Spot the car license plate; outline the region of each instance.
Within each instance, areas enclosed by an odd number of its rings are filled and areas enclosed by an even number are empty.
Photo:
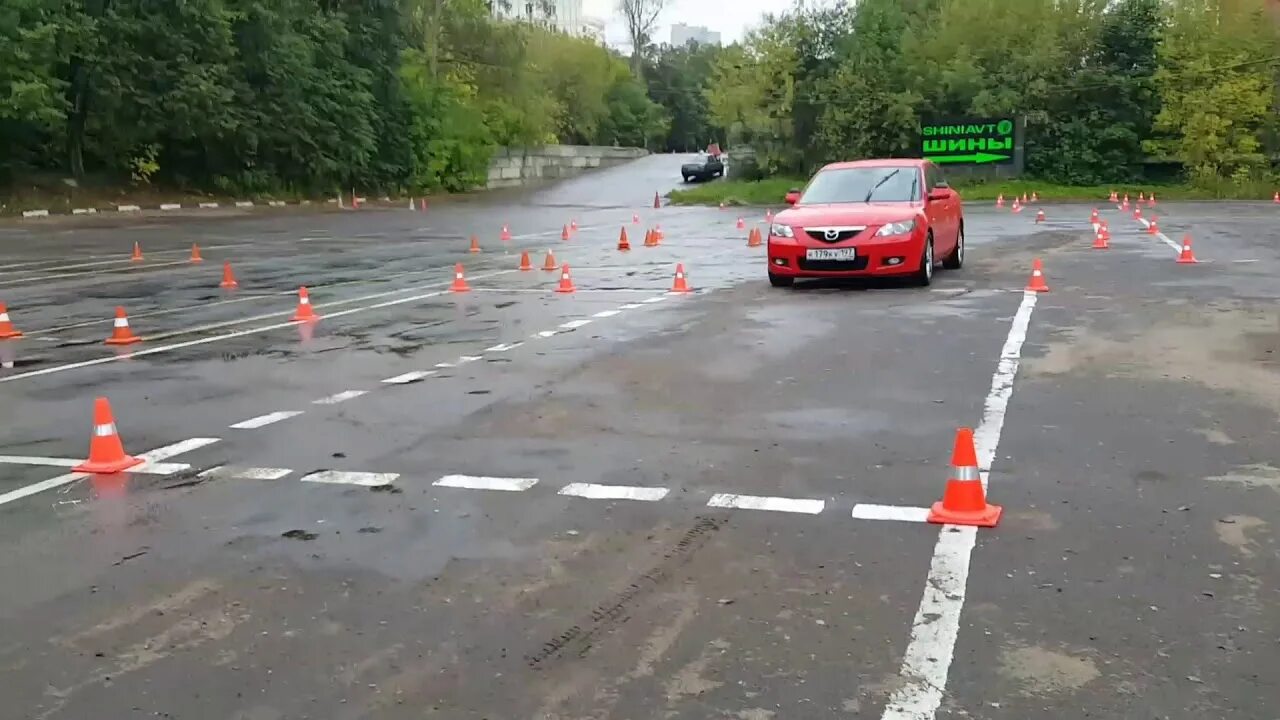
[[[813,249],[806,249],[806,260],[812,260],[843,261],[852,261],[856,260],[856,248],[817,248]]]

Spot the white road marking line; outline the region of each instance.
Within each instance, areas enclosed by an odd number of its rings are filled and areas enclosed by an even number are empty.
[[[662,500],[669,492],[668,488],[658,487],[624,486],[585,483],[572,483],[563,487],[557,494],[592,499],[616,499],[646,501],[655,501]]]
[[[85,461],[82,459],[57,458],[34,456],[22,456],[0,455],[0,464],[12,464],[42,466],[65,467],[70,468]]]
[[[620,310],[626,310],[635,309],[643,307],[643,305],[639,303],[629,303],[620,306]]]
[[[1172,240],[1162,232],[1157,232],[1155,236],[1176,251],[1181,252],[1181,245]],[[1145,218],[1139,218],[1138,221],[1142,224],[1143,228],[1149,228],[1151,224],[1150,221]]]
[[[189,261],[172,261],[170,262],[141,264],[105,270],[94,273],[63,273],[51,275],[30,276],[0,281],[0,287],[5,287],[35,282],[68,278],[95,278],[103,275],[147,270],[151,269],[178,266],[190,266]]]
[[[576,329],[589,324],[593,321],[589,319],[580,319],[563,323],[558,328],[569,330]]]
[[[156,347],[143,349],[82,362],[60,365],[4,377],[0,377],[0,384],[35,377],[125,360],[233,339],[250,335],[268,332],[298,325],[292,320],[258,327]],[[369,305],[323,314],[323,319],[332,319],[361,312],[395,306],[440,296],[448,293],[448,290],[425,293]],[[505,270],[478,276],[473,279],[513,273],[517,270]],[[325,306],[316,305],[317,309]]]
[[[228,478],[252,480],[278,480],[288,476],[294,470],[279,468],[237,468],[225,466],[218,466],[200,473],[197,477],[204,478]]]
[[[220,438],[192,438],[144,453],[137,456],[150,463],[154,463],[210,445],[220,442]]]
[[[605,310],[594,314],[592,317],[595,318],[607,318],[615,316],[620,314],[621,310]]]
[[[445,362],[441,362],[434,365],[435,368],[446,369],[456,368],[456,363]]]
[[[742,495],[723,493],[719,493],[712,496],[706,506],[711,507],[773,511],[812,514],[820,514],[826,506],[824,500]]]
[[[860,503],[855,505],[852,511],[852,518],[857,519],[902,521],[909,522],[926,522],[930,508],[884,505]]]
[[[247,430],[256,429],[301,415],[304,411],[278,411],[253,418],[231,425],[230,428],[235,429],[243,429]]]
[[[493,346],[485,349],[484,352],[488,353],[493,352],[505,352],[519,347],[524,344],[521,342],[515,342],[513,343],[505,343]]]
[[[347,390],[330,396],[312,401],[312,404],[321,405],[332,405],[344,402],[365,395],[369,391],[363,390]]]
[[[385,486],[391,484],[400,476],[396,473],[376,473],[341,471],[326,470],[312,473],[302,477],[300,481],[329,484],[345,484],[369,487]]]
[[[434,482],[433,486],[469,489],[519,492],[527,490],[538,483],[537,478],[510,478],[462,475],[448,475]]]
[[[380,381],[385,384],[409,384],[436,374],[435,370],[428,370],[426,371],[414,371],[390,378]]]
[[[90,476],[82,473],[71,473],[23,487],[0,495],[0,506],[35,494],[71,483]]]
[[[642,303],[647,304],[651,304],[655,303],[662,302],[668,297],[666,296],[657,296],[648,298],[642,301]]]
[[[549,330],[547,331],[541,331],[535,334],[533,337],[542,338],[549,338],[558,334],[558,331],[554,330]]]
[[[457,361],[457,365],[462,365],[477,361],[483,358],[479,356],[460,356]]]
[[[144,312],[130,312],[129,316],[131,320],[183,312],[230,304],[259,301],[287,295],[296,295],[296,290],[264,294],[248,295],[195,305],[191,305]],[[27,337],[54,333],[113,322],[114,318],[104,316],[100,318],[26,332]]]
[[[920,605],[914,618],[909,645],[904,653],[899,686],[892,692],[881,720],[931,720],[942,702],[958,634],[972,552],[976,541],[976,527],[946,525],[940,530]],[[1000,360],[985,402],[982,421],[974,433],[979,467],[989,469],[995,457],[1031,316],[1037,301],[1037,293],[1024,293],[1001,352]],[[988,471],[979,473],[985,488],[988,481]]]

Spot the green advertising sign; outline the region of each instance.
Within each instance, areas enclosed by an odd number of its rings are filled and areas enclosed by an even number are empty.
[[[1011,119],[965,120],[922,122],[921,133],[921,156],[938,164],[953,164],[976,165],[1012,163],[1014,159],[1014,144],[1015,122]]]

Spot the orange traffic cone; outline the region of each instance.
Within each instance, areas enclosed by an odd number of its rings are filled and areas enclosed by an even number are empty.
[[[1110,193],[1108,201],[1111,202],[1118,202],[1118,196],[1117,192],[1113,190]]]
[[[1016,197],[1012,203],[1011,210],[1014,213],[1021,213],[1023,208]]]
[[[1123,197],[1121,205],[1121,209],[1127,211],[1130,205],[1130,200],[1127,192]]]
[[[1135,220],[1143,218],[1142,217],[1141,207],[1136,204],[1135,203],[1132,216]]]
[[[522,271],[532,271],[533,269],[528,251],[527,250],[522,252],[520,261],[519,270]]]
[[[561,275],[559,285],[556,290],[557,293],[573,293],[576,289],[571,278],[570,269],[568,264],[564,264],[561,269]]]
[[[1024,192],[1021,199],[1021,204],[1025,206],[1028,202],[1028,197],[1026,193]]]
[[[740,217],[737,219],[736,228],[739,229],[745,229],[745,223],[744,218]]]
[[[1158,222],[1158,218],[1153,215],[1147,227],[1147,233],[1151,235],[1155,235],[1159,233]]]
[[[754,228],[749,235],[747,243],[748,247],[758,247],[763,244],[761,231],[757,228]]]
[[[579,228],[578,224],[576,220],[571,220],[569,227],[570,233],[576,233]]]
[[[1033,260],[1031,277],[1024,291],[1033,292],[1048,292],[1049,290],[1043,275],[1042,264],[1041,259],[1037,258]]]
[[[130,456],[125,453],[121,439],[118,434],[109,402],[105,397],[100,397],[95,400],[93,415],[93,432],[90,443],[89,457],[86,461],[72,468],[73,472],[100,474],[116,473],[144,463],[143,459]]]
[[[1039,200],[1038,193],[1033,191],[1031,197],[1031,202],[1038,202]]]
[[[1092,248],[1095,249],[1109,249],[1109,245],[1107,237],[1104,232],[1105,228],[1100,227],[1096,233]]]
[[[470,291],[470,287],[466,281],[464,275],[464,269],[462,263],[455,264],[455,278],[449,290],[456,293],[461,293]]]
[[[1156,196],[1153,191],[1149,197],[1148,204],[1149,207],[1154,207],[1157,205]]]
[[[640,220],[638,214],[633,213],[632,223],[635,224],[639,224]]]
[[[1273,196],[1273,203],[1278,204],[1280,204],[1280,192],[1275,192]]]
[[[230,261],[224,262],[223,277],[219,287],[226,289],[234,289],[239,287],[238,282],[235,278]]]
[[[682,264],[678,264],[676,268],[674,281],[671,293],[689,293],[691,290],[688,285],[684,269]]]
[[[481,251],[478,238],[476,235],[471,235],[471,242],[469,252],[473,254],[480,253]]]
[[[22,337],[23,333],[17,330],[12,323],[8,314],[6,303],[0,303],[0,339],[10,339]]]
[[[109,345],[126,345],[136,343],[142,341],[139,336],[134,335],[130,327],[124,307],[117,307],[113,327],[113,334],[104,342]]]
[[[309,293],[306,287],[300,287],[298,294],[298,305],[294,315],[291,320],[294,322],[311,322],[319,319],[310,302]]]
[[[1091,213],[1090,219],[1090,223],[1095,225],[1099,223],[1100,218],[1098,210],[1094,208]]]
[[[193,243],[191,252],[191,256],[189,261],[194,264],[203,262],[198,245]]]
[[[998,195],[996,203],[996,208],[1002,208],[1005,204],[1005,200],[1002,193]]]
[[[504,242],[511,241],[512,237],[508,226],[504,224],[500,236],[500,240]],[[473,252],[478,252],[478,248],[477,250],[473,250]]]
[[[933,504],[927,517],[929,523],[992,527],[996,526],[1002,514],[1002,507],[988,504],[977,461],[972,429],[959,427],[956,434],[951,462],[952,470],[945,487],[943,499]]]
[[[546,252],[545,260],[541,270],[545,271],[554,271],[558,269],[558,265],[551,250],[549,248]]]
[[[132,262],[140,262],[144,260],[142,253],[139,242],[135,242],[131,258]]]
[[[1177,259],[1177,263],[1182,264],[1192,264],[1199,263],[1192,250],[1192,241],[1190,235],[1186,234],[1183,239],[1181,251]]]
[[[655,245],[659,245],[664,238],[664,234],[660,225],[661,224],[656,224],[654,230],[654,235]]]
[[[564,241],[568,241],[571,235],[570,230],[568,225],[562,227],[561,240]]]
[[[655,233],[652,229],[646,231],[644,240],[643,245],[646,247],[653,247],[657,245]]]
[[[773,215],[771,209],[767,209],[765,217],[766,223],[772,223],[773,219]]]
[[[618,251],[629,251],[631,248],[627,235],[625,227],[622,227],[617,247]]]
[[[1045,222],[1045,212],[1041,209],[1036,212],[1037,214],[1035,219],[1035,223],[1038,224]]]
[[[1141,203],[1145,201],[1145,197],[1143,192],[1140,192],[1138,198],[1138,203]]]
[[[655,192],[653,203],[653,209],[661,209],[661,203],[659,193]]]

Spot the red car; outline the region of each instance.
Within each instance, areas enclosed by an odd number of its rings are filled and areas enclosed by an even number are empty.
[[[825,278],[910,276],[920,285],[930,285],[937,262],[950,269],[960,268],[964,259],[964,223],[960,195],[946,184],[937,166],[924,159],[896,159],[833,163],[818,171],[803,190],[788,192],[787,201],[792,207],[775,215],[768,237],[768,275],[774,287],[790,286],[796,278]]]

